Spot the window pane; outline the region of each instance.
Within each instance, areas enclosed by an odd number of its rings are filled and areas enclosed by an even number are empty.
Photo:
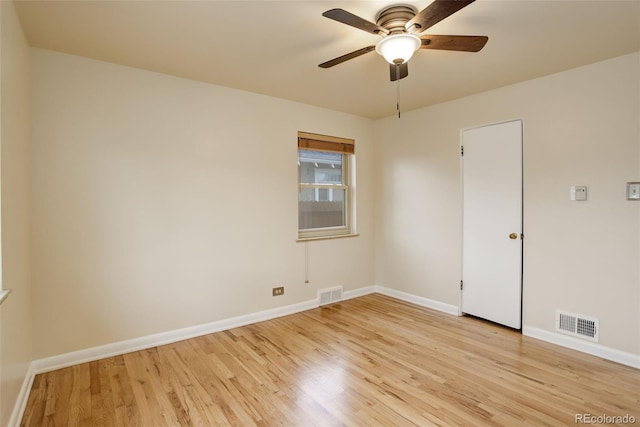
[[[346,190],[342,189],[310,188],[305,188],[299,190],[299,230],[329,227],[346,227],[345,202],[345,194]]]
[[[343,154],[338,153],[324,152],[305,150],[298,150],[298,163],[299,183],[306,184],[343,184],[343,170],[342,166],[343,160]]]

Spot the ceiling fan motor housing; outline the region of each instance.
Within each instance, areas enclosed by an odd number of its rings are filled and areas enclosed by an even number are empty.
[[[415,16],[418,10],[414,6],[408,5],[392,5],[379,11],[376,16],[376,24],[390,31],[389,34],[405,33],[406,31],[405,24]]]

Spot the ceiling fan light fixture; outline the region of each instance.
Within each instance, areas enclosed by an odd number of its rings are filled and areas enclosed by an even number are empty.
[[[376,51],[385,58],[385,60],[391,64],[402,64],[407,62],[421,45],[421,39],[414,34],[404,33],[390,35],[379,41],[376,46]]]

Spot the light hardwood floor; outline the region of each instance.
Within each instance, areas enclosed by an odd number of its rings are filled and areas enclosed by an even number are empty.
[[[35,379],[23,419],[25,426],[110,425],[162,426],[166,425],[313,426],[351,425],[356,426],[497,425],[575,425],[576,414],[633,416],[640,425],[640,371],[523,336],[519,333],[471,317],[453,317],[380,295],[375,294],[261,323],[38,375]]]

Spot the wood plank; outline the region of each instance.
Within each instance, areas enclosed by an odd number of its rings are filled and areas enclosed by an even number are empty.
[[[295,426],[362,425],[574,425],[576,414],[633,416],[640,421],[640,371],[618,364],[527,337],[515,331],[474,318],[450,316],[380,295],[374,294],[301,313],[138,352],[38,375],[34,382],[22,422],[22,426],[71,425],[115,426],[221,425],[242,426],[290,425]]]

